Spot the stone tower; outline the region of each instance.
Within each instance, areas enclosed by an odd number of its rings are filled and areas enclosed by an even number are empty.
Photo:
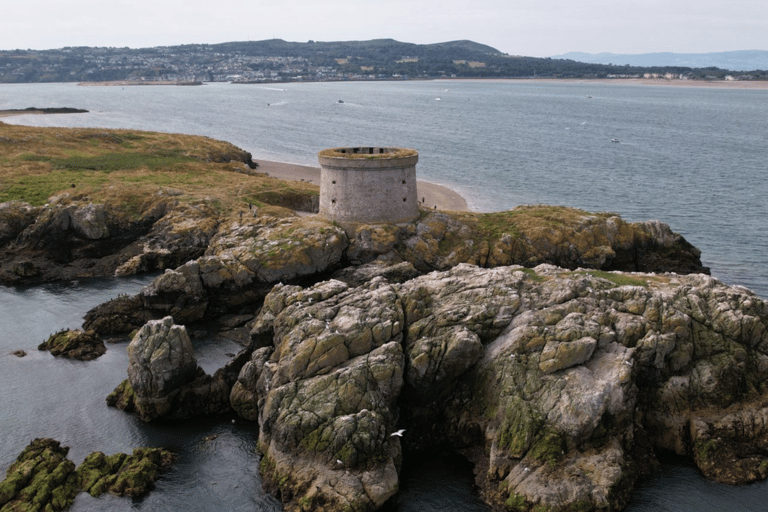
[[[411,149],[391,147],[349,147],[327,149],[320,152],[318,157],[321,168],[319,214],[329,219],[344,223],[399,223],[412,221],[419,216],[416,182],[416,164],[418,160],[418,151]]]

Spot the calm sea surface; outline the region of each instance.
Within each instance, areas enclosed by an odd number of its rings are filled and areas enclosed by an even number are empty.
[[[768,296],[768,90],[752,90],[506,81],[437,81],[433,82],[323,83],[264,86],[215,84],[193,87],[82,87],[71,84],[0,85],[0,109],[67,106],[88,109],[88,114],[13,117],[3,122],[39,126],[126,128],[199,134],[231,142],[259,158],[317,166],[316,153],[325,147],[355,145],[397,145],[419,149],[418,178],[453,188],[464,195],[473,211],[497,211],[528,203],[564,204],[592,211],[614,211],[629,220],[661,219],[703,251],[702,259],[716,277]],[[79,327],[87,309],[121,293],[135,293],[149,278],[111,279],[25,289],[0,287],[0,450],[0,470],[4,469],[33,437],[51,436],[71,447],[70,457],[78,463],[91,451],[128,451],[139,445],[171,447],[180,453],[178,467],[159,484],[157,491],[142,501],[81,496],[72,510],[179,510],[194,502],[196,510],[279,510],[279,504],[261,491],[255,447],[257,428],[246,421],[208,420],[176,425],[146,425],[105,405],[104,398],[127,374],[125,345],[110,346],[106,355],[87,363],[58,360],[35,349],[48,335],[64,327]],[[634,492],[628,511],[763,511],[768,494],[767,484],[733,488],[705,481],[687,464],[669,460],[657,476]],[[436,460],[408,474],[396,510],[487,510],[471,492],[470,476],[462,466]],[[224,364],[238,347],[202,339],[196,347],[200,363],[209,373]],[[21,359],[6,354],[19,348],[31,355]],[[213,432],[220,436],[212,442],[202,440]]]

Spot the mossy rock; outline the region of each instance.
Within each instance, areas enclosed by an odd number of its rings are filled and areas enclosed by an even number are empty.
[[[35,511],[42,510],[53,512],[67,510],[72,504],[76,495],[79,491],[75,474],[75,464],[66,458],[69,448],[61,446],[59,442],[48,438],[39,438],[34,440],[22,452],[6,472],[6,478],[0,485],[0,505],[4,511]]]
[[[86,361],[95,359],[102,355],[106,352],[106,347],[103,342],[95,331],[69,330],[62,330],[50,336],[47,341],[38,346],[38,350],[44,351],[46,350],[55,356],[61,356],[66,358]]]
[[[114,391],[107,396],[106,400],[108,405],[119,409],[129,413],[133,412],[136,408],[136,395],[128,379],[124,379]]]
[[[136,448],[131,456],[121,453],[110,456],[97,452],[89,454],[77,470],[74,463],[66,458],[68,447],[62,447],[58,441],[48,438],[34,439],[21,453],[7,471],[6,478],[0,485],[0,508],[5,512],[39,511],[56,512],[67,510],[73,503],[76,495],[83,490],[95,497],[107,492],[122,496],[142,496],[151,490],[158,475],[169,468],[175,460],[175,456],[169,451],[158,448]]]

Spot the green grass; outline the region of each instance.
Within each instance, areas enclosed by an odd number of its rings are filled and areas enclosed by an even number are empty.
[[[67,158],[52,158],[48,160],[54,170],[86,170],[111,172],[123,170],[132,170],[145,167],[151,170],[158,170],[162,168],[177,168],[197,160],[191,157],[177,154],[173,152],[161,152],[153,154],[139,153],[109,153],[92,156],[75,156]]]
[[[17,127],[0,122],[0,202],[19,200],[38,206],[48,203],[51,196],[58,196],[60,204],[81,203],[107,203],[120,209],[123,205],[147,206],[160,189],[172,189],[176,198],[183,202],[217,201],[222,212],[235,214],[252,204],[261,207],[266,205],[289,208],[311,204],[318,192],[318,185],[296,182],[289,183],[257,173],[242,173],[248,154],[228,143],[198,136],[119,130]]]
[[[33,205],[39,206],[46,203],[49,197],[64,189],[71,188],[73,184],[82,183],[86,180],[93,185],[98,186],[108,182],[108,177],[103,173],[94,173],[81,170],[77,171],[64,171],[40,175],[28,175],[19,177],[17,181],[9,183],[0,188],[0,203],[16,199],[21,199]]]

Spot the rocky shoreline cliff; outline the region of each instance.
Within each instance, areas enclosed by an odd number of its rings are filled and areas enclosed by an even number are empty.
[[[283,501],[286,510],[377,510],[398,491],[399,472],[414,451],[441,447],[460,453],[472,462],[484,500],[500,509],[520,511],[621,510],[636,480],[655,466],[657,453],[670,451],[691,458],[705,476],[734,485],[768,477],[767,441],[768,305],[747,289],[726,285],[708,276],[698,250],[660,221],[628,223],[616,215],[549,206],[528,206],[491,214],[424,210],[416,221],[400,225],[339,226],[310,213],[317,207],[311,195],[283,194],[278,202],[228,209],[209,199],[181,200],[179,192],[161,186],[137,201],[90,201],[87,196],[63,192],[40,207],[17,201],[0,204],[0,283],[25,284],[99,276],[162,272],[137,295],[118,297],[89,311],[83,325],[87,335],[58,333],[44,348],[82,354],[72,340],[83,339],[96,346],[100,335],[130,340],[128,377],[108,398],[109,404],[148,420],[182,421],[200,415],[237,414],[259,430],[260,469],[265,487]],[[243,350],[211,376],[199,368],[189,339],[202,324],[242,343]]]

